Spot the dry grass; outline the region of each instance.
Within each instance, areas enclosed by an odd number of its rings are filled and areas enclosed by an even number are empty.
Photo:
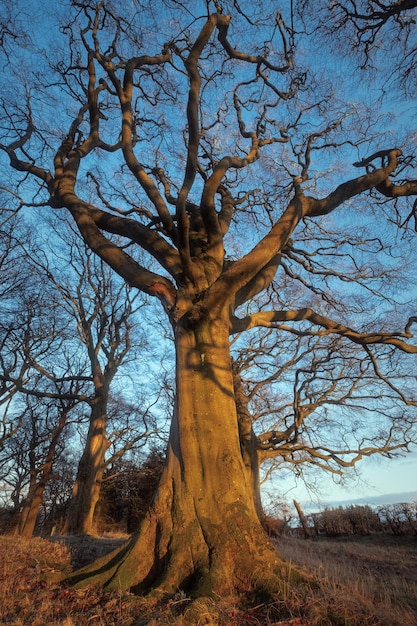
[[[106,553],[120,543],[120,539],[68,538],[51,541],[43,539],[24,540],[16,537],[0,537],[0,624],[15,626],[174,626],[199,625],[220,626],[264,626],[273,624],[301,626],[302,622],[297,619],[281,620],[280,616],[289,614],[282,602],[259,606],[254,609],[241,610],[237,608],[238,598],[197,600],[193,602],[182,593],[167,601],[158,603],[149,599],[137,597],[130,594],[103,593],[96,589],[75,590],[59,584],[48,583],[44,580],[53,572],[67,572]]]
[[[181,593],[171,600],[157,604],[153,601],[128,594],[103,593],[91,588],[80,591],[45,582],[45,575],[55,571],[66,571],[90,561],[113,548],[121,540],[112,538],[96,539],[89,538],[54,541],[35,539],[28,541],[13,537],[0,537],[0,624],[16,626],[176,626],[194,625],[229,626],[270,626],[275,625],[310,626],[411,626],[417,624],[417,541],[410,538],[373,540],[366,538],[356,541],[330,541],[310,542],[282,537],[278,542],[281,555],[308,570],[320,581],[317,586],[292,588],[288,586],[287,596],[279,601],[241,610],[238,598],[191,601]]]
[[[308,599],[306,608],[312,623],[323,626],[336,624],[358,626],[417,626],[417,538],[410,536],[396,537],[389,535],[373,535],[368,537],[309,541],[291,538],[282,538],[277,542],[279,551],[282,556],[316,576],[320,582],[320,590]]]

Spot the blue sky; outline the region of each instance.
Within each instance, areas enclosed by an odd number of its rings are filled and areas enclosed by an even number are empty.
[[[345,486],[335,484],[330,475],[323,472],[317,478],[318,493],[310,492],[301,481],[296,483],[295,479],[291,477],[281,484],[277,474],[274,479],[277,486],[277,492],[282,493],[285,500],[291,505],[293,499],[299,501],[306,510],[316,510],[323,507],[353,504],[367,504],[376,506],[380,504],[387,504],[406,501],[417,501],[417,448],[407,455],[390,459],[371,457],[358,463],[357,470],[360,477],[350,479]],[[265,491],[272,495],[274,491],[271,484],[265,486]]]

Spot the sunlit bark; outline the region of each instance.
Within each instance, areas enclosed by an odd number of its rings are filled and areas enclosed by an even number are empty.
[[[154,588],[157,594],[173,593],[180,588],[200,595],[232,593],[236,590],[274,594],[282,588],[282,575],[285,568],[260,525],[248,472],[242,457],[237,426],[237,417],[228,341],[228,331],[226,319],[202,319],[196,324],[179,324],[176,330],[177,370],[177,396],[168,449],[168,458],[155,500],[138,534],[133,537],[129,545],[75,574],[71,579],[77,584],[100,583],[111,589],[131,589],[142,593]]]
[[[44,491],[51,474],[56,453],[57,445],[67,421],[69,408],[63,409],[58,423],[52,435],[45,460],[39,472],[40,476],[35,476],[26,498],[20,515],[18,532],[21,536],[29,538],[33,536],[40,507],[42,503]]]
[[[68,534],[93,534],[95,530],[94,513],[99,499],[102,479],[105,468],[105,454],[108,448],[107,431],[107,414],[108,390],[101,390],[100,394],[96,396],[92,404],[89,428],[85,446],[78,467],[77,474],[67,515],[65,530]]]

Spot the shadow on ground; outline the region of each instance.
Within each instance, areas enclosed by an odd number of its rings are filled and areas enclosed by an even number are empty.
[[[93,562],[96,559],[103,556],[117,548],[129,538],[128,536],[116,537],[72,536],[56,536],[50,538],[50,541],[64,544],[69,550],[71,557],[71,565],[73,570],[78,569]]]

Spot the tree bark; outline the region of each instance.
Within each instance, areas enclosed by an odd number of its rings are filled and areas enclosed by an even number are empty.
[[[205,319],[193,325],[180,322],[175,331],[177,368],[177,394],[169,441],[167,460],[154,502],[140,529],[125,546],[72,575],[70,579],[75,585],[98,584],[110,589],[131,590],[138,593],[173,594],[180,589],[197,596],[216,594],[224,595],[235,592],[256,592],[256,597],[270,597],[282,590],[284,565],[262,527],[256,509],[252,486],[241,452],[228,334],[229,319]]]
[[[94,514],[100,494],[102,479],[105,467],[105,455],[108,445],[106,434],[108,390],[102,389],[100,394],[96,395],[91,409],[90,424],[85,447],[78,466],[77,474],[67,515],[65,530],[66,534],[94,534],[95,530]]]
[[[47,455],[41,471],[39,479],[33,481],[30,487],[29,492],[20,515],[18,532],[20,536],[28,538],[32,537],[34,532],[38,515],[46,485],[50,477],[52,471],[57,445],[67,421],[68,415],[70,407],[62,410],[60,419],[50,442]]]
[[[26,500],[21,513],[19,523],[19,528],[18,532],[20,536],[27,538],[31,538],[34,533],[39,512],[43,497],[44,490],[52,469],[52,465],[50,466],[45,466],[42,471],[42,476],[39,482],[34,487],[32,493],[28,494],[28,499]]]
[[[263,525],[265,516],[262,506],[260,488],[260,460],[258,452],[257,438],[253,429],[253,419],[249,409],[248,402],[243,386],[241,377],[234,364],[232,366],[235,399],[238,421],[240,444],[244,465],[246,469],[249,484],[252,488],[254,504],[259,518]]]
[[[304,534],[305,539],[310,539],[312,536],[312,531],[310,527],[309,527],[305,516],[300,504],[294,498],[293,502],[298,514],[300,522],[302,526]]]

